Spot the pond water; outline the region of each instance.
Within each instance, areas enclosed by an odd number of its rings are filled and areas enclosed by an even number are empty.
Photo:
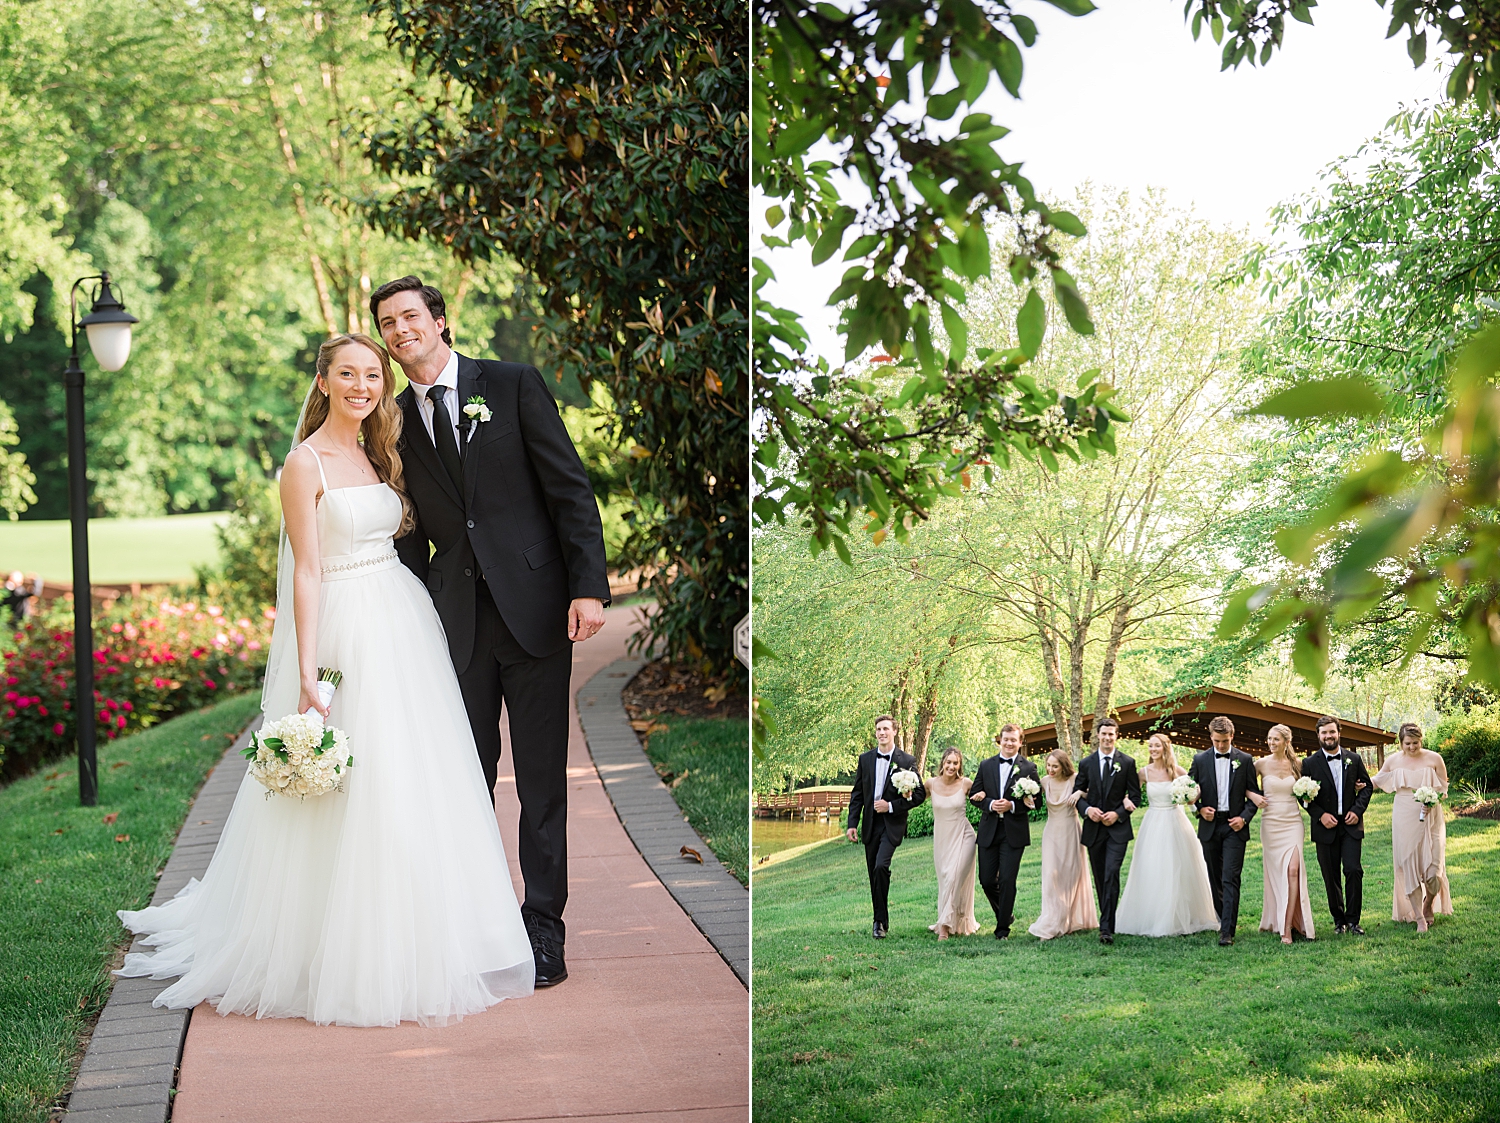
[[[751,823],[752,864],[756,863],[760,857],[837,836],[840,832],[837,816],[825,821],[780,818],[776,819],[755,817]]]

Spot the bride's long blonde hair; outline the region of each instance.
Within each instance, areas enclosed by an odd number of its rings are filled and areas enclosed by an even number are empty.
[[[1174,779],[1185,771],[1177,761],[1175,749],[1168,735],[1163,732],[1156,732],[1148,740],[1148,756],[1147,767],[1150,768],[1149,746],[1154,742],[1159,743],[1161,751],[1161,758],[1162,765],[1168,772],[1168,780]]]
[[[388,354],[380,343],[363,333],[348,333],[330,338],[320,345],[316,361],[317,378],[326,381],[335,353],[343,347],[353,344],[363,345],[377,355],[382,371],[382,387],[380,400],[374,410],[361,422],[360,436],[364,451],[379,479],[388,485],[401,499],[403,515],[397,538],[409,533],[415,526],[414,510],[404,487],[404,470],[398,447],[403,428],[402,414],[394,401],[394,380]],[[303,442],[323,425],[329,414],[329,400],[326,391],[315,386],[307,401],[302,422],[295,437],[297,443]]]
[[[1276,724],[1268,732],[1268,740],[1271,746],[1271,758],[1285,761],[1290,768],[1294,777],[1300,777],[1302,772],[1301,763],[1293,747],[1293,738],[1291,729],[1283,724]]]

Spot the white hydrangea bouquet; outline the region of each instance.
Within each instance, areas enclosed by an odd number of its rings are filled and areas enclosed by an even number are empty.
[[[1297,779],[1292,786],[1292,794],[1301,804],[1305,809],[1319,793],[1321,786],[1320,781],[1305,776]]]
[[[1195,804],[1201,793],[1200,787],[1188,774],[1183,773],[1171,781],[1170,798],[1173,805],[1184,806]]]
[[[304,799],[342,790],[343,771],[353,766],[346,732],[326,725],[322,716],[315,708],[304,714],[294,714],[266,723],[251,736],[250,744],[241,752],[249,762],[251,775],[267,789],[267,796],[278,794]],[[318,685],[320,700],[326,708],[343,676],[338,671],[320,669]]]
[[[1428,809],[1436,806],[1441,800],[1441,794],[1433,787],[1424,785],[1416,789],[1413,793],[1413,799],[1423,808],[1419,814],[1419,821],[1425,821]]]
[[[890,783],[900,793],[903,798],[909,798],[914,790],[920,783],[920,779],[916,773],[908,769],[904,769],[895,772],[890,777]]]
[[[1022,800],[1039,795],[1041,790],[1039,784],[1028,777],[1020,777],[1012,786],[1012,793]]]

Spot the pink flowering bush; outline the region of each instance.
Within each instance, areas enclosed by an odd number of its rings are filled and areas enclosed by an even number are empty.
[[[95,621],[95,703],[98,740],[111,739],[199,707],[226,695],[258,688],[264,668],[275,610],[231,619],[218,605],[168,600],[123,600]],[[11,779],[74,749],[74,652],[70,600],[14,633],[15,650],[4,652],[3,682],[0,686],[0,780]]]

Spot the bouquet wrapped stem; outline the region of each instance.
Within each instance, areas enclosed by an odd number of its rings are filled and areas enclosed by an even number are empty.
[[[1427,817],[1427,813],[1429,809],[1438,805],[1441,800],[1441,794],[1436,789],[1424,785],[1416,789],[1413,793],[1413,798],[1421,807],[1418,821],[1425,822]]]

